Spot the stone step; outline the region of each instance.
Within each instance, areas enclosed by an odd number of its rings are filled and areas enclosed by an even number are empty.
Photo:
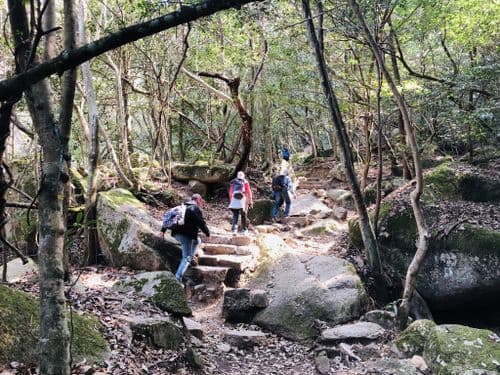
[[[211,266],[225,267],[242,272],[248,269],[248,270],[253,271],[256,265],[256,259],[252,256],[226,255],[203,255],[199,257],[199,261],[200,265]]]
[[[207,243],[203,245],[203,255],[247,255],[260,256],[260,250],[258,246],[253,245],[241,246],[222,244],[213,244]]]
[[[245,246],[250,245],[255,243],[255,239],[252,236],[240,234],[233,236],[230,234],[226,235],[214,234],[204,240],[205,243],[216,244],[222,244],[240,246]]]
[[[189,268],[190,277],[198,284],[215,285],[219,285],[225,282],[229,269],[228,267],[208,266],[199,265],[194,267]],[[201,261],[201,259],[198,260]]]

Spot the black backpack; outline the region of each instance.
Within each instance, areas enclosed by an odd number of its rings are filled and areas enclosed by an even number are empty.
[[[278,175],[272,178],[272,190],[276,192],[283,191],[286,189],[285,180],[285,176],[283,175]]]

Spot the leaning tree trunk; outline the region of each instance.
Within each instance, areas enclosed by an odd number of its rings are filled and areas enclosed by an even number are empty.
[[[337,140],[339,145],[341,162],[350,186],[358,215],[362,238],[367,254],[369,266],[373,273],[379,278],[382,274],[382,267],[377,243],[368,215],[366,208],[355,172],[349,142],[344,124],[338,104],[329,79],[325,60],[313,25],[311,12],[308,0],[302,0],[304,15],[307,22],[308,33],[311,45],[314,50],[318,69],[321,78],[321,82],[335,128]]]
[[[419,153],[411,122],[408,108],[404,99],[399,91],[386,66],[381,48],[375,41],[370,31],[367,26],[358,4],[355,0],[348,0],[350,6],[359,21],[361,26],[384,77],[392,92],[403,119],[406,135],[406,141],[410,148],[414,165],[416,182],[416,186],[410,195],[412,207],[416,222],[418,232],[417,249],[414,257],[408,268],[405,283],[402,300],[398,313],[398,322],[400,328],[404,328],[407,324],[410,306],[410,302],[415,288],[417,274],[428,250],[429,235],[420,201],[423,190],[423,177]]]

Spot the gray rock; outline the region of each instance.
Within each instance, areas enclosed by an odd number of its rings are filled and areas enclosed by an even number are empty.
[[[114,189],[98,194],[97,214],[98,218],[97,223],[98,238],[101,251],[109,264],[117,267],[126,266],[133,269],[154,271],[164,269],[175,270],[179,263],[181,256],[180,244],[168,235],[163,239],[158,235],[162,223],[147,213],[143,204],[139,201],[128,191],[124,189]]]
[[[224,294],[224,298],[222,314],[227,321],[234,322],[250,322],[257,312],[268,305],[268,301],[266,293],[264,290],[254,290],[243,288],[236,289],[227,290]]]
[[[230,330],[225,332],[224,339],[229,345],[236,347],[240,349],[244,349],[258,345],[260,345],[265,341],[266,335],[263,333],[258,331],[240,330]]]
[[[410,360],[406,359],[383,358],[357,364],[356,366],[352,368],[353,373],[358,374],[370,374],[405,375],[422,375],[422,373],[412,364]]]
[[[208,188],[206,184],[202,182],[195,180],[190,180],[188,183],[188,185],[192,193],[197,193],[201,195],[201,196],[205,198],[207,195]]]
[[[203,361],[201,357],[193,348],[190,347],[186,349],[185,357],[187,362],[193,368],[199,370],[203,369],[204,365]]]
[[[192,312],[187,303],[186,297],[182,285],[178,283],[173,274],[167,271],[159,271],[157,272],[149,272],[136,275],[132,278],[118,284],[116,288],[127,288],[147,297],[157,306],[163,310],[176,315],[190,316]]]
[[[335,219],[343,221],[346,220],[348,212],[347,209],[346,209],[342,207],[336,207],[334,210],[333,216]]]
[[[297,197],[298,199],[292,201],[290,216],[306,216],[312,212],[316,212],[318,214],[325,214],[329,215],[333,213],[332,209],[331,209],[322,202],[322,200],[317,197],[312,193],[306,195]]]
[[[216,346],[219,351],[223,353],[229,353],[231,350],[231,346],[225,343],[220,343],[216,345]]]
[[[326,353],[327,352],[321,351],[315,358],[315,360],[316,368],[319,374],[325,375],[329,374],[330,368],[330,361]]]
[[[144,336],[150,343],[162,348],[173,349],[178,349],[184,340],[184,335],[181,327],[168,318],[166,317],[156,317],[152,318],[140,317],[133,317],[128,319],[129,324],[135,338],[139,335]]]
[[[375,323],[367,322],[359,322],[351,324],[341,325],[322,331],[319,341],[323,343],[334,344],[341,342],[347,342],[351,343],[356,342],[365,342],[375,340],[383,336],[385,329]]]
[[[333,325],[357,319],[367,306],[368,300],[367,295],[360,279],[356,273],[354,267],[347,262],[333,256],[312,255],[289,248],[280,237],[270,234],[262,234],[259,238],[259,243],[266,255],[264,267],[259,267],[245,286],[250,288],[267,290],[269,299],[269,306],[257,314],[253,320],[256,324],[290,339],[315,339],[319,333],[310,323],[317,319],[324,321],[328,324]]]
[[[368,312],[363,316],[363,320],[370,322],[375,323],[386,329],[391,330],[395,328],[395,320],[396,316],[394,312],[383,310],[373,310]]]
[[[24,264],[20,258],[15,259],[7,263],[7,282],[14,282],[18,281],[21,277],[30,273],[34,274],[38,272],[38,265],[30,258],[28,258],[28,263]]]
[[[186,329],[190,334],[198,338],[198,339],[202,339],[204,335],[204,333],[203,326],[199,323],[191,319],[184,317],[183,318],[183,322]]]

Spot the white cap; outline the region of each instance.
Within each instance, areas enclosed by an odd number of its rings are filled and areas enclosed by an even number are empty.
[[[245,175],[243,171],[239,171],[237,174],[237,178],[240,179],[245,179]]]

